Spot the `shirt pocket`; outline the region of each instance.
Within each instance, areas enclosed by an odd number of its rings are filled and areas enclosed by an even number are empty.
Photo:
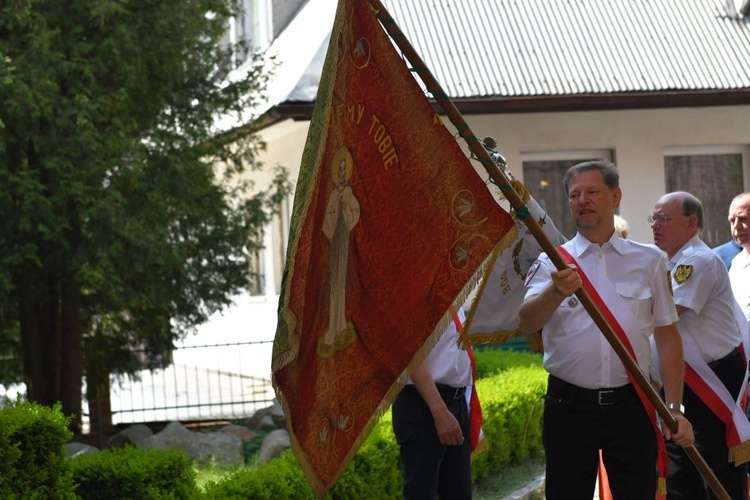
[[[645,283],[635,282],[624,282],[620,283],[616,283],[615,287],[617,292],[624,300],[629,313],[636,318],[639,326],[644,332],[650,330],[652,302],[652,290]]]

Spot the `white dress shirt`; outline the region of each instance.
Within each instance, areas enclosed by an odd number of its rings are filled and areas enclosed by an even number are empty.
[[[734,314],[735,302],[725,265],[719,256],[708,247],[699,237],[695,236],[684,245],[668,262],[668,267],[671,273],[675,304],[687,309],[680,315],[677,325],[682,336],[690,336],[697,346],[704,361],[708,363],[721,359],[739,345],[741,340]]]
[[[733,258],[729,274],[730,281],[733,293],[745,316],[750,324],[750,254],[746,249]]]
[[[677,314],[669,287],[665,258],[657,247],[621,239],[614,232],[612,238],[602,246],[592,243],[580,234],[562,246],[571,254],[625,331],[641,369],[648,375],[651,360],[650,337],[656,327],[677,322]],[[574,385],[592,389],[624,386],[630,381],[624,366],[615,352],[583,306],[573,296],[565,299],[543,328],[544,365],[549,373]],[[526,297],[539,294],[552,282],[550,272],[556,269],[546,254],[540,254],[539,267],[528,276]]]
[[[427,366],[435,383],[459,388],[468,386],[472,384],[472,374],[471,361],[466,350],[460,348],[457,344],[459,333],[455,321],[451,322],[425,360]],[[462,309],[458,309],[459,320],[462,324],[465,320],[465,315]],[[408,383],[413,383],[410,379]]]

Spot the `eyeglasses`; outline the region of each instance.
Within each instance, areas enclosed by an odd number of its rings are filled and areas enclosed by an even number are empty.
[[[674,219],[674,217],[670,217],[666,216],[659,214],[661,215],[648,215],[646,218],[650,226],[656,223],[660,225],[664,225],[670,221]],[[687,214],[681,214],[682,217],[687,217]]]

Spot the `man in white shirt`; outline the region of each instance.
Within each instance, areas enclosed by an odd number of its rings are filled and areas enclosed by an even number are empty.
[[[746,318],[750,324],[750,192],[745,192],[735,197],[730,205],[729,216],[733,239],[742,247],[742,251],[733,258],[729,273],[730,281],[735,298],[742,309]]]
[[[653,499],[656,492],[657,449],[663,450],[652,404],[642,399],[633,385],[624,365],[585,309],[573,295],[582,286],[584,274],[613,315],[642,370],[647,375],[651,362],[649,338],[653,333],[659,353],[660,370],[664,377],[665,399],[679,425],[675,435],[665,428],[664,435],[684,447],[693,443],[692,428],[681,412],[684,368],[680,335],[675,326],[677,315],[669,288],[665,260],[658,248],[622,239],[615,232],[614,213],[619,207],[622,194],[615,165],[597,161],[578,164],[569,169],[563,181],[577,229],[576,237],[560,247],[577,263],[559,272],[544,253],[531,268],[526,279],[526,297],[519,311],[519,328],[526,334],[543,328],[544,366],[550,374],[543,416],[543,436],[546,464],[546,495],[548,499],[580,499],[593,497],[600,451],[608,474],[610,489],[615,498]]]
[[[459,329],[465,317],[460,309],[455,312],[454,322],[450,324],[422,364],[416,370],[407,384],[397,396],[392,406],[392,423],[395,437],[399,446],[404,477],[403,482],[403,496],[404,500],[443,498],[460,500],[472,497],[471,476],[470,411],[466,392],[472,388],[472,364],[468,352],[457,345]]]
[[[658,200],[649,219],[656,245],[667,254],[675,305],[679,316],[677,327],[682,337],[686,371],[683,399],[686,415],[695,429],[696,447],[732,499],[747,499],[747,461],[750,454],[750,425],[742,407],[747,374],[748,333],[744,318],[734,298],[724,263],[700,238],[704,220],[702,203],[688,192],[673,192],[665,195]],[[681,447],[667,442],[669,461],[667,492],[669,500],[703,499],[711,497],[711,488]]]

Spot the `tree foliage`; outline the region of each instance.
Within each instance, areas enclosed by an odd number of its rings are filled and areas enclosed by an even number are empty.
[[[272,192],[249,196],[251,186],[236,181],[246,167],[258,167],[255,156],[260,145],[253,134],[233,134],[230,142],[217,134],[215,117],[240,113],[261,99],[267,76],[261,71],[258,54],[251,57],[246,76],[229,80],[227,64],[239,48],[220,43],[230,17],[236,13],[236,0],[20,0],[3,2],[0,14],[0,249],[0,339],[7,352],[15,346],[22,354],[25,381],[30,399],[48,405],[61,400],[64,412],[80,415],[83,366],[126,372],[169,358],[172,342],[206,319],[248,285],[247,249],[260,242],[251,238],[269,218],[268,210],[288,188],[282,172]],[[128,352],[142,348],[147,355],[136,359]]]

